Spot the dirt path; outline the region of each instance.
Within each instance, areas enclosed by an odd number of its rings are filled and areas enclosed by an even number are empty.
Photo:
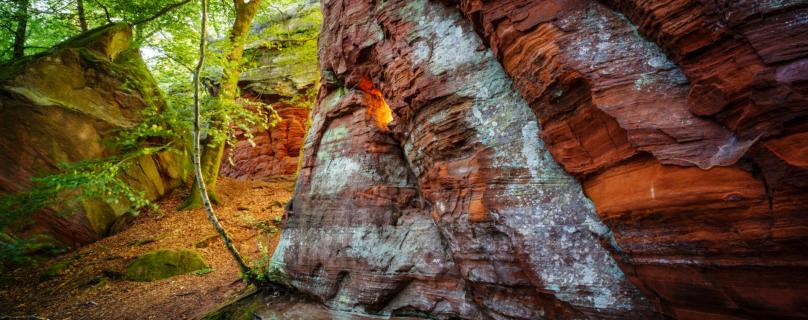
[[[176,192],[160,202],[161,212],[147,212],[136,218],[131,226],[122,232],[49,261],[38,268],[18,269],[12,273],[12,280],[0,289],[0,316],[34,316],[52,319],[193,319],[201,317],[242,293],[247,288],[239,279],[239,271],[201,209],[182,212],[175,211],[187,192]],[[279,235],[274,225],[282,214],[284,204],[291,196],[293,182],[274,182],[243,181],[221,178],[218,189],[224,204],[218,208],[219,218],[236,242],[240,251],[253,262],[272,254]],[[183,275],[151,282],[134,282],[122,280],[117,276],[134,257],[154,249],[178,249],[195,248],[206,260],[214,271],[201,275]],[[49,278],[42,278],[49,267],[54,275]]]

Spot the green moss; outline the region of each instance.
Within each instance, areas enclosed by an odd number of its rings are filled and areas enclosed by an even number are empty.
[[[257,310],[263,303],[260,294],[254,292],[236,300],[217,310],[206,315],[202,320],[251,320],[255,318],[254,315]]]
[[[198,252],[191,250],[157,250],[145,254],[139,257],[129,264],[124,275],[124,279],[132,281],[152,281],[166,278],[208,268],[209,266]]]
[[[70,260],[62,260],[54,263],[45,269],[40,273],[40,278],[44,280],[45,279],[49,279],[64,274],[64,271],[68,268],[70,264]]]
[[[99,235],[105,235],[110,227],[115,221],[117,217],[112,208],[107,204],[102,201],[94,200],[86,200],[82,202],[84,214],[95,232]]]
[[[89,48],[106,57],[113,59],[121,52],[129,48],[132,37],[132,29],[130,25],[126,23],[113,23],[82,33],[55,46],[56,49],[73,48]]]

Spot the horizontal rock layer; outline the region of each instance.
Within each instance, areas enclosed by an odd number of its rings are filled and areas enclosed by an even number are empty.
[[[319,43],[323,86],[312,114],[312,126],[304,146],[304,159],[284,230],[269,270],[295,288],[338,310],[385,315],[427,315],[436,317],[514,319],[601,317],[655,318],[652,306],[621,270],[609,252],[617,249],[609,229],[600,223],[591,201],[584,195],[580,184],[557,164],[540,138],[539,119],[515,89],[508,75],[457,8],[438,1],[388,1],[380,3],[346,0],[323,1],[324,21]]]
[[[677,318],[806,317],[808,259],[805,255],[808,236],[808,190],[806,186],[806,139],[808,103],[808,59],[808,4],[804,1],[714,1],[680,0],[651,1],[633,0],[582,1],[502,0],[498,1],[458,0],[461,9],[494,52],[543,126],[542,137],[551,153],[567,171],[577,176],[595,205],[600,218],[613,232],[619,248],[614,254],[629,277],[663,313]]]

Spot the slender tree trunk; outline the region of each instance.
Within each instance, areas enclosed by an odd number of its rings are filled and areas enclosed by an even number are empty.
[[[88,27],[84,8],[84,4],[83,0],[77,0],[77,10],[79,21],[80,28],[82,32],[86,32],[88,29]]]
[[[221,165],[221,159],[224,153],[225,142],[212,144],[206,143],[203,149],[201,157],[201,167],[202,175],[207,187],[207,192],[212,203],[216,204],[220,203],[215,189],[218,175]],[[181,207],[181,210],[197,208],[202,205],[198,184],[195,184],[193,187],[189,197]]]
[[[205,53],[207,9],[207,0],[201,0],[202,5],[201,22],[201,31],[199,53],[199,60],[193,76],[194,88],[194,117],[193,158],[195,173],[196,184],[208,217],[216,230],[223,240],[226,247],[238,265],[242,273],[246,275],[250,275],[250,270],[235,247],[226,231],[218,220],[208,196],[202,170],[202,161],[200,155],[200,113],[199,92],[200,87],[199,83],[201,70],[204,64]]]
[[[30,5],[29,0],[16,0],[17,6],[17,26],[15,34],[13,49],[13,58],[18,59],[24,57],[25,53],[24,53],[26,38],[28,18],[29,19],[28,13],[29,5]]]
[[[230,43],[229,51],[226,58],[221,85],[217,98],[222,103],[231,103],[238,97],[238,82],[241,72],[241,61],[243,57],[244,48],[251,24],[260,6],[260,0],[252,0],[248,2],[241,0],[234,0],[236,11],[236,17],[228,36]],[[203,151],[202,160],[204,178],[210,195],[214,202],[218,203],[216,188],[217,181],[225,146],[224,138],[214,143],[207,143]],[[195,189],[192,192],[182,208],[187,209],[199,207],[202,203]],[[225,129],[228,124],[224,119],[211,119],[211,126],[220,129]]]

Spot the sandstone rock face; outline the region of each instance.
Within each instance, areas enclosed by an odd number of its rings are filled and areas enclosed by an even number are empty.
[[[543,133],[539,120],[498,61],[457,8],[440,1],[388,1],[377,3],[349,0],[323,1],[324,22],[320,40],[320,65],[323,83],[304,147],[304,160],[281,240],[271,262],[271,273],[336,310],[387,315],[425,315],[436,317],[515,319],[608,317],[619,318],[655,318],[652,306],[626,276],[610,253],[620,251],[609,228],[602,224],[578,182],[558,165],[540,138]]]
[[[219,175],[240,179],[250,179],[267,180],[276,177],[294,175],[297,171],[302,146],[308,126],[308,114],[311,109],[307,106],[299,106],[282,103],[272,103],[274,110],[278,112],[280,120],[275,126],[266,130],[255,129],[252,138],[254,145],[250,143],[246,136],[242,133],[238,134],[236,144],[234,148],[226,150],[225,156],[230,158],[224,161]],[[228,161],[232,159],[232,164]]]
[[[252,133],[254,146],[242,132],[238,135],[235,147],[226,151],[227,155],[233,162],[224,161],[220,175],[234,178],[267,180],[279,176],[288,176],[297,173],[304,138],[309,125],[308,115],[313,105],[313,95],[319,85],[319,70],[315,61],[316,52],[304,50],[305,43],[281,48],[256,46],[247,49],[247,69],[242,74],[239,83],[244,98],[271,105],[281,119],[275,126],[266,130],[255,128]],[[306,20],[311,15],[319,15],[317,5],[305,6],[307,11],[300,13],[289,12],[285,15],[296,16],[283,24],[291,32],[317,31],[319,24]]]
[[[805,161],[808,102],[808,60],[808,4],[804,1],[708,1],[686,0],[647,1],[631,0],[584,1],[501,0],[497,1],[463,0],[458,5],[499,59],[545,130],[540,135],[556,160],[583,183],[585,191],[597,208],[599,218],[613,231],[617,244],[613,253],[627,275],[665,315],[680,318],[806,317],[808,262],[808,199]]]
[[[108,148],[105,141],[119,130],[133,127],[141,121],[141,112],[151,104],[161,104],[163,101],[136,48],[130,48],[131,30],[127,25],[116,24],[94,30],[59,45],[47,53],[27,58],[0,70],[0,170],[0,193],[14,193],[28,190],[32,177],[55,171],[59,163],[93,159],[114,155],[115,151]],[[125,205],[113,207],[100,202],[87,201],[68,216],[60,216],[47,212],[41,212],[35,215],[36,224],[33,231],[48,233],[69,244],[81,244],[91,242],[104,235],[117,218],[129,209]],[[125,174],[126,181],[135,188],[146,193],[147,198],[155,199],[179,185],[186,174],[184,167],[185,157],[168,152],[161,152],[153,155],[139,157]]]

